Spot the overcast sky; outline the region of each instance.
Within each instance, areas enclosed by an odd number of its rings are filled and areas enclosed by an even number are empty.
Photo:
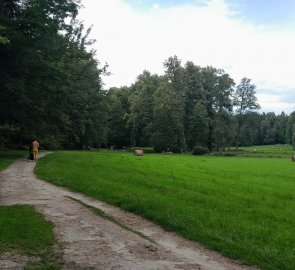
[[[80,17],[88,26],[93,25],[91,37],[96,39],[97,58],[103,63],[107,62],[112,76],[102,78],[106,87],[129,85],[135,82],[136,78],[145,69],[152,73],[163,74],[163,63],[169,56],[177,55],[184,63],[191,61],[200,66],[210,65],[226,70],[238,85],[242,77],[249,77],[257,87],[257,96],[263,112],[273,111],[279,113],[283,111],[289,113],[295,110],[295,0],[289,0],[80,0],[85,7],[80,12]]]

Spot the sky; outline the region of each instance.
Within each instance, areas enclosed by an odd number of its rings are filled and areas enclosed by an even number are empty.
[[[263,112],[268,112],[272,111],[278,114],[283,111],[288,114],[295,110],[295,0],[289,0],[125,0],[80,0],[84,7],[80,11],[79,18],[88,26],[93,25],[90,37],[97,40],[94,47],[97,51],[97,58],[103,64],[108,63],[111,75],[103,78],[105,88],[127,86],[135,82],[137,77],[145,70],[158,74],[164,74],[163,62],[169,57],[176,55],[182,60],[182,64],[191,61],[200,66],[212,66],[223,70],[231,76],[238,85],[243,77],[250,78],[256,86],[257,98]]]

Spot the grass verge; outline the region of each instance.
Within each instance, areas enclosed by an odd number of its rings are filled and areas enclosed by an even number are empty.
[[[53,224],[45,220],[41,214],[37,213],[33,207],[28,205],[15,205],[11,206],[0,206],[0,253],[15,251],[21,255],[25,255],[37,258],[37,262],[29,263],[25,269],[52,269],[61,269],[61,255],[56,251],[55,244],[55,238],[53,232]]]
[[[223,254],[251,265],[256,265],[264,269],[276,269],[295,270],[295,232],[294,228],[295,220],[295,166],[289,159],[281,158],[271,158],[211,157],[200,157],[184,155],[160,155],[152,154],[141,157],[134,157],[131,153],[107,152],[77,152],[54,153],[39,161],[35,171],[39,177],[55,184],[67,187],[74,191],[80,192],[135,213],[155,222],[168,230],[172,230],[189,239],[197,241],[215,250],[219,250]]]

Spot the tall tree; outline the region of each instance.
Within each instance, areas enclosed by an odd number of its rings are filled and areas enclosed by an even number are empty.
[[[260,106],[257,101],[256,93],[255,88],[257,87],[253,84],[251,84],[251,79],[250,79],[243,77],[239,85],[237,87],[233,97],[233,104],[236,108],[237,120],[237,131],[236,144],[237,148],[240,144],[241,138],[241,127],[243,123],[242,122],[242,115],[248,112],[254,111],[260,108]]]
[[[230,147],[233,143],[235,134],[234,131],[232,118],[233,116],[228,111],[224,110],[219,110],[216,114],[214,120],[213,139],[214,139],[213,143],[214,147],[217,151],[224,151],[226,147]]]
[[[295,151],[295,146],[293,138],[294,138],[295,130],[295,111],[291,113],[288,118],[286,132],[286,139],[287,143],[293,144],[294,149]]]
[[[198,103],[196,103],[191,114],[188,117],[189,120],[187,134],[187,142],[189,149],[193,149],[193,147],[198,146],[200,146],[207,147],[208,143],[208,138],[209,128],[211,120],[208,116],[208,113],[206,107],[203,103],[201,99]]]
[[[246,146],[256,145],[260,145],[261,144],[263,140],[261,134],[261,121],[266,117],[256,112],[248,112],[240,116],[235,114],[234,118],[233,123],[237,123],[238,119],[236,118],[240,117],[242,118],[241,122],[242,124],[240,130],[240,144]],[[235,129],[235,127],[232,128]]]
[[[105,122],[105,100],[100,77],[103,72],[103,68],[101,69],[93,51],[89,52],[85,48],[90,41],[88,35],[90,30],[84,30],[84,25],[75,19],[79,9],[78,0],[55,0],[51,1],[43,0],[38,1],[30,0],[1,0],[0,25],[5,27],[5,36],[9,39],[10,43],[0,47],[0,83],[1,87],[0,96],[0,125],[9,126],[15,130],[14,143],[22,144],[28,142],[34,137],[40,137],[43,146],[58,146],[81,147],[85,144],[100,144],[104,139],[105,131],[101,124]]]
[[[133,146],[150,146],[151,140],[151,127],[153,120],[153,112],[154,94],[160,85],[162,78],[157,75],[151,75],[151,72],[145,71],[140,75],[138,76],[136,82],[132,85],[129,98],[130,106],[130,112],[127,116],[127,124],[131,127],[132,131],[131,138]]]
[[[184,97],[184,91],[185,87],[184,82],[184,71],[181,66],[181,62],[176,55],[167,59],[164,63],[164,67],[166,68],[165,72],[165,76],[168,81],[168,88],[170,91],[170,95],[169,104],[170,110],[166,110],[170,113],[171,124],[172,122],[174,126],[173,128],[176,139],[175,151],[179,151],[182,152],[186,150],[186,145],[184,127],[185,108]]]
[[[185,116],[184,120],[185,136],[188,148],[191,149],[196,145],[207,146],[207,142],[209,123],[209,119],[207,110],[206,105],[206,99],[205,92],[203,86],[203,78],[202,71],[201,67],[197,66],[191,62],[187,62],[184,68],[184,76],[185,85],[184,94]]]
[[[130,112],[130,104],[129,102],[130,88],[126,87],[120,88],[111,88],[108,92],[108,97],[110,106],[108,124],[108,142],[112,147],[119,148],[130,146],[132,145],[131,138],[131,127],[127,123],[127,116]]]
[[[179,128],[179,118],[178,113],[175,109],[175,99],[172,92],[170,84],[166,81],[164,81],[155,93],[154,99],[153,114],[154,119],[151,128],[152,132],[151,139],[152,146],[154,147],[157,152],[166,151],[180,152],[184,149],[180,148],[183,146],[179,132],[181,132],[181,128]]]

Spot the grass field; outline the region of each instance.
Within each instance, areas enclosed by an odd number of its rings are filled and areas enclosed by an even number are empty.
[[[56,241],[53,232],[53,226],[51,222],[46,221],[42,215],[36,212],[32,206],[26,205],[22,205],[4,206],[0,205],[0,253],[12,251],[17,252],[22,255],[37,257],[39,261],[30,263],[24,268],[27,270],[51,270],[60,269],[62,264],[61,261],[61,254],[57,253],[54,247]],[[4,169],[12,163],[15,159],[22,158],[27,156],[27,152],[23,151],[13,151],[9,150],[4,152],[0,151],[0,170]]]
[[[159,224],[168,230],[172,230],[189,239],[195,240],[226,255],[248,264],[257,265],[263,269],[295,269],[295,164],[288,159],[282,158],[252,158],[230,157],[199,157],[188,155],[162,155],[152,154],[141,157],[134,157],[131,153],[108,152],[59,152],[47,156],[39,161],[35,171],[39,177],[55,184],[68,187],[72,190],[81,192],[145,217]]]

